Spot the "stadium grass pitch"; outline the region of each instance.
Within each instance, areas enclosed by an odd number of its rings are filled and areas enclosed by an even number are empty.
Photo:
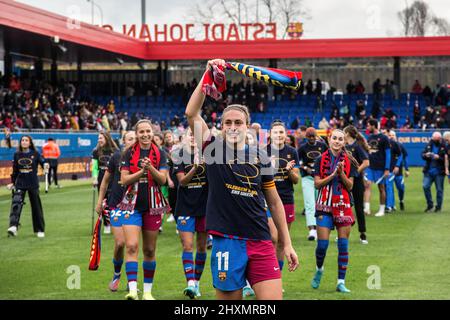
[[[337,249],[334,241],[336,233],[332,233],[325,263],[325,270],[320,289],[314,290],[309,286],[315,270],[315,242],[306,241],[307,231],[301,211],[303,207],[300,185],[296,185],[296,218],[291,231],[293,244],[300,258],[300,268],[294,272],[283,271],[284,299],[450,299],[450,224],[449,187],[446,181],[443,211],[439,213],[422,213],[426,206],[422,188],[422,176],[420,168],[413,168],[410,177],[406,179],[405,212],[398,211],[380,218],[372,216],[367,217],[367,227],[368,245],[360,245],[357,224],[353,227],[350,242],[349,266],[346,283],[352,291],[349,295],[335,292],[337,272]],[[11,201],[10,192],[3,188],[0,192],[0,240],[0,299],[124,299],[126,286],[126,275],[123,269],[119,292],[111,293],[107,288],[112,276],[112,257],[113,235],[102,235],[102,251],[100,267],[97,271],[88,271],[89,250],[91,238],[92,190],[89,180],[79,181],[61,181],[62,189],[52,188],[48,194],[41,192],[46,224],[46,238],[38,239],[32,231],[30,206],[27,199],[23,210],[18,238],[7,238],[8,218]],[[188,299],[181,294],[186,285],[182,268],[180,240],[175,232],[175,223],[164,222],[164,230],[157,241],[157,268],[154,281],[153,294],[156,299]],[[215,299],[215,294],[211,282],[209,255],[201,283],[202,299]],[[75,284],[73,276],[78,267],[80,271],[80,289],[69,289]],[[371,209],[374,213],[377,209],[378,192],[373,188]],[[142,270],[140,265],[138,285],[142,290]],[[379,271],[379,283],[375,272]]]

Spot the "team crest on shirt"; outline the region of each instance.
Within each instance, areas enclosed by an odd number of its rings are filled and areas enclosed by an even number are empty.
[[[317,151],[310,151],[307,153],[307,157],[310,159],[313,159],[314,160],[321,156],[321,152]],[[320,148],[319,149],[320,151]]]
[[[182,224],[180,225],[186,225],[187,223],[188,222],[184,219],[182,219],[180,223]]]
[[[288,154],[287,157],[287,159],[290,159],[291,158],[291,154]]]
[[[320,220],[323,220],[323,215],[321,215],[317,218]]]
[[[218,276],[220,281],[225,281],[227,277],[227,273],[225,272],[219,272]]]

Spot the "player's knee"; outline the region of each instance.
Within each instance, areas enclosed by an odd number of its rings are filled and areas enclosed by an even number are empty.
[[[121,250],[125,248],[125,243],[124,239],[116,239],[115,241],[115,245],[118,250]]]
[[[185,241],[187,242],[182,242],[183,251],[192,252],[193,250],[193,246],[192,242],[189,242]]]
[[[128,255],[130,256],[134,256],[138,254],[138,243],[127,243],[126,246],[126,250]]]
[[[143,248],[143,253],[145,258],[154,258],[156,254],[156,248],[155,248],[145,247],[147,248]]]

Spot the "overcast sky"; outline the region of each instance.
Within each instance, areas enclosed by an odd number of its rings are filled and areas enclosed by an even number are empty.
[[[406,3],[411,4],[414,0],[303,0],[303,6],[308,10],[310,18],[306,20],[300,19],[304,24],[304,31],[303,38],[350,38],[373,37],[401,36],[401,26],[397,17],[397,12],[404,8]],[[141,0],[95,0],[96,4],[102,8],[103,14],[103,24],[112,24],[116,30],[122,30],[122,24],[140,24],[141,18]],[[157,24],[186,23],[186,17],[190,10],[188,6],[200,0],[147,0],[147,24]],[[20,2],[56,13],[66,16],[76,13],[80,20],[91,23],[91,4],[86,0],[18,0]],[[450,0],[426,0],[432,11],[440,17],[450,18]],[[95,24],[100,24],[100,10],[95,6]]]

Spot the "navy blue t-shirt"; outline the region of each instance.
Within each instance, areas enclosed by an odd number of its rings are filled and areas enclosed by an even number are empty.
[[[142,176],[139,181],[138,194],[137,196],[135,210],[144,213],[148,212],[150,208],[149,203],[150,202],[149,195],[149,191],[148,180],[147,176]],[[131,156],[131,148],[125,154],[122,160],[121,165],[121,170],[129,170],[130,166]],[[160,162],[158,167],[156,168],[157,170],[168,169],[167,164],[167,160],[166,153],[159,148],[160,156]],[[140,152],[138,167],[141,168],[140,161],[142,159],[149,156],[150,152],[150,149],[141,149]]]
[[[208,195],[208,188],[206,176],[206,166],[202,164],[197,167],[195,174],[189,183],[185,186],[183,186],[179,183],[177,194],[177,199],[175,211],[176,216],[206,216],[206,206]],[[182,149],[175,153],[172,153],[173,163],[173,170],[175,174],[182,172],[182,173],[187,174],[193,168],[194,158],[194,153],[193,155]],[[189,157],[188,162],[183,159]]]
[[[238,152],[232,150],[226,146],[222,138],[211,137],[210,141],[206,142],[203,147],[203,154],[205,158],[208,183],[208,195],[206,215],[207,230],[213,234],[234,236],[246,239],[265,240],[271,239],[266,212],[263,189],[275,188],[270,161],[265,152],[249,145]]]
[[[309,176],[314,176],[314,164],[316,159],[321,156],[321,154],[327,150],[328,148],[326,144],[320,141],[316,141],[313,145],[308,142],[302,143],[298,149],[298,157],[300,161],[301,167],[301,173],[302,177]],[[306,170],[302,169],[305,165],[313,170],[312,174],[308,174]]]
[[[369,158],[368,154],[367,154],[366,150],[362,147],[356,142],[354,142],[354,143],[350,145],[346,145],[346,149],[349,154],[353,156],[358,163],[358,165],[361,165],[364,160],[368,160]],[[357,171],[357,175],[354,177],[359,177],[360,175]]]
[[[369,153],[370,169],[375,170],[390,170],[386,165],[386,149],[389,149],[390,147],[389,139],[383,134],[379,133],[380,134],[373,134],[369,136],[367,140],[369,147]]]
[[[97,148],[93,150],[92,157],[94,160],[98,160],[98,165],[99,171],[97,181],[98,181],[98,185],[100,188],[100,185],[103,179],[105,171],[108,169],[108,163],[110,159],[110,158],[113,154],[113,151],[109,149],[102,150],[102,152],[100,152]],[[108,188],[108,192],[110,192],[110,185],[109,184]]]
[[[271,145],[267,145],[266,150],[267,154],[271,160],[273,165],[278,169],[274,173],[274,179],[277,190],[283,204],[294,204],[294,189],[292,181],[289,178],[289,172],[285,170],[287,163],[293,160],[295,161],[294,168],[299,168],[299,163],[298,154],[295,148],[290,146],[286,145],[281,149],[278,150]]]
[[[121,174],[120,171],[121,151],[116,151],[110,158],[107,165],[107,169],[110,174],[112,178],[110,181],[108,188],[110,191],[107,198],[107,204],[109,208],[113,209],[119,204],[123,197],[125,191],[125,187],[119,183]]]
[[[39,189],[39,183],[37,174],[38,172],[38,165],[41,165],[42,168],[44,164],[44,160],[39,152],[31,150],[27,152],[23,152],[19,151],[14,153],[13,168],[13,172],[11,176],[11,181],[15,186],[16,189]]]

